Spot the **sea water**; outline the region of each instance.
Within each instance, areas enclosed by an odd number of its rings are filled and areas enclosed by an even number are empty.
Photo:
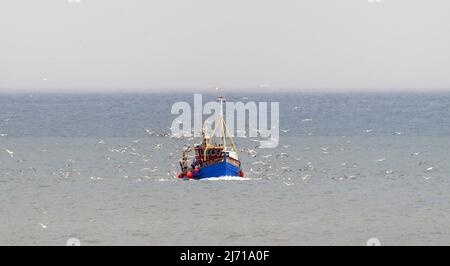
[[[177,101],[193,102],[193,94],[140,94],[70,95],[66,94],[0,95],[0,245],[65,245],[68,239],[75,238],[83,245],[344,245],[365,245],[368,239],[377,238],[384,245],[450,244],[450,166],[448,158],[450,147],[450,94],[425,93],[403,94],[291,94],[230,94],[226,97],[232,101],[280,101],[280,143],[276,149],[260,149],[254,139],[236,138],[246,180],[181,180],[176,178],[179,167],[180,152],[185,144],[191,144],[197,140],[167,137],[174,116],[170,112],[171,105]],[[217,95],[204,95],[205,100],[213,100]]]

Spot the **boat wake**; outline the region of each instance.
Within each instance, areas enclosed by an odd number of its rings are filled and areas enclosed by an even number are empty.
[[[250,178],[241,177],[235,176],[223,176],[219,177],[213,177],[203,178],[199,180],[201,181],[205,180],[212,181],[244,181],[253,180]]]

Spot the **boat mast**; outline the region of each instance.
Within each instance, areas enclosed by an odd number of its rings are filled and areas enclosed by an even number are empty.
[[[219,121],[221,128],[222,137],[222,141],[224,149],[222,150],[226,151],[226,134],[225,132],[226,128],[225,123],[223,106],[225,101],[225,99],[223,96],[219,96],[218,100],[220,103],[220,116]]]
[[[204,126],[203,133],[203,158],[205,162],[207,159],[207,151],[210,147],[211,146],[210,141],[210,136],[208,132],[208,124],[206,121]]]
[[[219,126],[222,134],[221,138],[223,145],[223,150],[224,152],[228,150],[227,147],[227,137],[229,140],[229,142],[231,146],[230,151],[233,151],[237,153],[237,149],[235,144],[226,124],[226,122],[224,116],[224,105],[225,99],[222,95],[217,99],[220,103],[220,114],[218,119],[215,125],[213,132],[210,136],[215,136],[216,133],[218,129]],[[209,149],[209,147],[206,148]]]

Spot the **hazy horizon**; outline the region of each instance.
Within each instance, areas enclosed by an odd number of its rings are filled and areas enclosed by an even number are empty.
[[[173,0],[132,1],[114,0],[4,0],[0,4],[0,93],[29,93],[50,92],[65,93],[196,92],[215,92],[216,87],[222,88],[220,92],[243,92],[247,93],[276,91],[291,92],[369,92],[450,91],[450,51],[447,46],[450,41],[450,2],[439,0],[385,0],[377,1],[359,0],[337,1],[333,0],[277,1],[252,0],[242,1],[195,0],[191,1]]]

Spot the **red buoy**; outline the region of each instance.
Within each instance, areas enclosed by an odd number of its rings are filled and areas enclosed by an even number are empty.
[[[192,179],[194,175],[193,174],[190,170],[187,174],[187,177],[191,179],[191,177]]]
[[[200,169],[197,167],[193,170],[198,173],[199,171],[200,173]]]
[[[241,169],[239,175],[240,177],[244,177],[244,173]]]

